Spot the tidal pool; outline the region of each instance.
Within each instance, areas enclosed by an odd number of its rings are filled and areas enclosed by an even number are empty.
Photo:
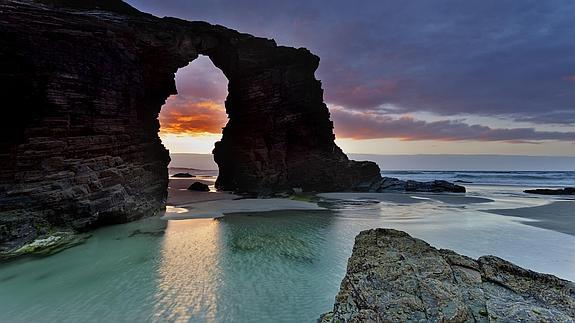
[[[330,310],[344,274],[355,236],[362,230],[378,227],[385,227],[403,230],[438,247],[449,248],[472,257],[488,254],[495,254],[527,268],[575,280],[575,236],[526,225],[513,218],[479,211],[484,209],[538,205],[541,201],[511,194],[487,196],[495,201],[486,203],[452,204],[436,199],[416,197],[414,203],[391,202],[384,200],[332,200],[321,203],[328,211],[292,211],[234,214],[218,219],[200,219],[169,221],[153,218],[96,230],[87,243],[46,258],[24,259],[0,265],[0,322],[271,322],[314,322],[322,313]]]

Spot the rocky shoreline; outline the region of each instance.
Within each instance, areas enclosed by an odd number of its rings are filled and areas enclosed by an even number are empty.
[[[440,193],[444,192],[459,193],[466,193],[466,187],[443,180],[437,180],[425,182],[410,180],[401,180],[397,178],[387,177],[383,177],[376,180],[366,187],[359,186],[357,190],[366,190],[370,192],[429,192]]]
[[[343,280],[332,311],[321,316],[320,322],[414,322],[418,321],[445,322],[575,322],[575,284],[551,275],[539,273],[524,269],[495,256],[483,256],[478,259],[473,259],[448,250],[434,248],[424,241],[411,237],[405,232],[389,229],[372,229],[360,233],[356,238],[352,255],[348,262],[347,273]]]
[[[524,192],[529,194],[548,195],[575,195],[575,187],[564,187],[566,188],[558,189],[534,189],[524,190]]]

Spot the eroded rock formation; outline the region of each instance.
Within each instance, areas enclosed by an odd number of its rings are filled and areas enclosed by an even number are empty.
[[[575,284],[557,277],[526,270],[495,256],[483,256],[476,260],[458,254],[450,250],[438,250],[421,240],[413,238],[404,232],[388,229],[375,229],[362,232],[357,236],[351,257],[332,312],[323,315],[320,321],[325,322],[573,322],[575,318]]]
[[[354,188],[356,184],[379,177],[379,169],[374,163],[350,161],[335,144],[329,113],[323,101],[321,83],[313,77],[320,59],[307,50],[277,46],[273,40],[259,38],[203,22],[189,22],[172,18],[158,18],[138,11],[123,2],[115,0],[25,0],[2,0],[0,4],[0,75],[3,85],[0,95],[3,117],[0,122],[0,243],[6,248],[32,239],[53,227],[67,226],[80,230],[103,224],[129,221],[162,210],[166,198],[168,153],[158,138],[158,114],[167,97],[176,93],[174,73],[202,54],[207,55],[229,80],[229,95],[225,104],[229,120],[213,153],[221,171],[216,185],[221,189],[262,194],[293,189],[330,191]]]

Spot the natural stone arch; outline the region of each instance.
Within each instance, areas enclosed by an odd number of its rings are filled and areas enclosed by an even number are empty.
[[[214,156],[220,172],[216,185],[220,189],[252,193],[269,193],[300,188],[306,191],[328,191],[348,189],[359,183],[380,176],[377,167],[371,163],[358,163],[350,161],[334,142],[333,125],[329,118],[329,111],[324,103],[321,82],[315,79],[314,73],[319,64],[319,58],[303,48],[298,49],[279,46],[272,40],[255,37],[208,24],[168,19],[185,28],[177,43],[188,44],[183,47],[194,60],[197,54],[207,55],[228,79],[228,95],[225,106],[230,120],[224,129],[222,140],[215,145]]]
[[[313,77],[320,59],[307,50],[279,46],[272,40],[259,38],[202,22],[189,22],[173,18],[158,18],[138,11],[120,1],[33,0],[26,2],[8,0],[0,4],[0,59],[5,65],[0,72],[10,91],[0,93],[0,100],[10,107],[22,107],[13,119],[4,119],[0,125],[6,133],[1,139],[0,208],[0,242],[31,238],[49,226],[68,226],[83,229],[103,224],[129,221],[163,209],[166,197],[168,153],[159,140],[158,114],[167,97],[176,93],[174,73],[202,54],[208,56],[229,80],[226,108],[229,118],[221,140],[214,149],[214,157],[220,168],[217,186],[222,189],[264,195],[299,188],[309,191],[328,191],[354,189],[379,177],[379,169],[374,163],[350,161],[336,145],[320,82]]]

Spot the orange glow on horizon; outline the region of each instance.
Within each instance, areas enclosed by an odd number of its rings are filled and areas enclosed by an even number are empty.
[[[220,134],[227,121],[227,117],[224,106],[220,103],[209,100],[194,101],[182,99],[175,96],[170,96],[163,107],[159,117],[161,127],[160,132],[166,134],[172,134],[198,136],[213,134]]]

